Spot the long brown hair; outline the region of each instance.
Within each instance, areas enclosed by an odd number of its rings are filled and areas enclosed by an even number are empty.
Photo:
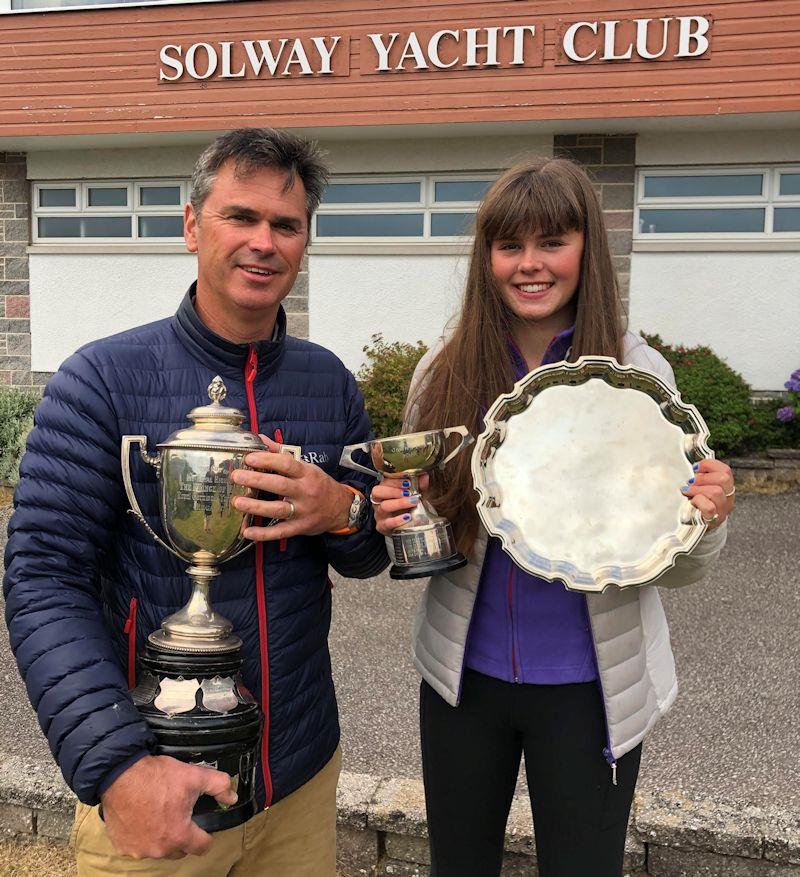
[[[499,394],[509,392],[515,382],[508,350],[513,318],[491,271],[491,245],[494,240],[516,239],[531,233],[556,236],[572,230],[583,232],[584,241],[579,284],[575,295],[576,317],[570,359],[586,354],[615,356],[620,361],[623,331],[619,294],[600,203],[585,170],[567,159],[534,159],[509,169],[491,187],[477,212],[475,234],[461,313],[451,334],[427,370],[417,395],[411,399],[409,409],[417,412],[413,428],[421,430],[466,424],[475,437],[483,430],[483,415]],[[438,512],[452,521],[458,548],[470,554],[478,532],[477,495],[473,487],[469,453],[462,453],[444,470],[433,474],[429,496]]]

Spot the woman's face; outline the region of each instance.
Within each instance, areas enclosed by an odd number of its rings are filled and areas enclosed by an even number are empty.
[[[491,245],[491,269],[506,304],[517,317],[525,321],[549,321],[554,317],[567,328],[574,320],[572,300],[578,287],[585,235],[579,231],[569,231],[562,234],[546,236],[534,233],[510,240],[494,240]]]

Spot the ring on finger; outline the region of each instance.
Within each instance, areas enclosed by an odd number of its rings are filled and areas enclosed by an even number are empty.
[[[711,524],[717,521],[720,517],[719,513],[715,513],[712,517],[708,518],[701,516],[703,523],[707,524]]]
[[[284,517],[283,521],[288,521],[292,519],[295,515],[296,509],[294,503],[289,498],[284,498],[284,501],[288,504],[289,508],[289,514]]]
[[[375,500],[371,495],[369,500],[371,504],[375,507],[377,507],[381,506],[381,500]]]
[[[735,493],[736,492],[736,488],[734,485],[729,493],[724,493],[724,497],[728,498],[732,497]]]

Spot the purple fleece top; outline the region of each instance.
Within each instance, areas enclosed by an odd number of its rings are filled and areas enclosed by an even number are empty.
[[[503,550],[498,539],[490,538],[483,565],[466,647],[465,666],[484,674],[510,682],[537,684],[560,684],[589,682],[597,679],[596,662],[585,595],[567,590],[559,581],[551,582],[532,575],[517,567]],[[555,337],[546,351],[542,365],[565,359],[574,334],[571,327]],[[516,379],[523,377],[529,370],[517,346],[510,342],[510,351]]]

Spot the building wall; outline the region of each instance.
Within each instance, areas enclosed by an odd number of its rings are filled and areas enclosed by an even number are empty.
[[[747,379],[755,391],[780,391],[789,374],[800,365],[800,284],[800,241],[778,240],[747,243],[641,242],[634,242],[632,256],[630,326],[636,331],[658,332],[667,343],[709,346]],[[762,132],[750,131],[720,134],[689,132],[638,136],[636,161],[639,167],[729,164],[800,163],[800,130]]]
[[[131,4],[120,8],[3,16],[0,45],[0,126],[5,137],[188,131],[206,131],[269,120],[277,126],[311,127],[624,118],[797,111],[800,106],[796,78],[800,0],[689,2],[675,4],[610,4],[606,2],[556,3],[525,0],[487,5],[443,0],[409,0],[402,4],[377,4],[363,0],[340,0],[335,6],[278,0],[266,4],[248,0],[226,4],[199,4],[188,10],[180,5],[140,9]],[[303,37],[310,48],[312,35],[338,35],[342,40],[332,74],[300,75],[279,63],[276,75],[249,73],[242,41]],[[465,29],[536,25],[536,52],[521,65],[464,67]],[[394,64],[410,32],[419,31],[423,46],[437,29],[458,30],[463,39],[441,46],[446,57],[458,61],[452,69],[437,69],[433,63],[406,63],[403,73]],[[634,18],[671,19],[667,56],[658,60],[624,59],[625,47],[636,36]],[[678,42],[676,14],[711,17],[710,46],[702,58],[674,59]],[[161,48],[176,44],[184,53],[200,43],[198,80],[185,74],[175,83],[162,79]],[[597,58],[584,64],[568,60],[563,49],[563,31],[568,24],[581,21],[600,22],[597,36],[584,27],[576,44],[582,57],[597,50]],[[401,34],[389,72],[375,73],[377,56],[367,35]],[[620,21],[618,60],[602,60],[604,21]],[[228,72],[221,61],[207,78],[207,52],[221,58],[223,41],[233,47]],[[660,31],[647,43],[650,52],[661,47]]]
[[[335,352],[352,371],[357,371],[365,359],[362,348],[369,343],[372,334],[380,333],[386,342],[400,341],[413,343],[420,339],[430,346],[441,334],[448,320],[456,312],[463,289],[468,262],[467,255],[319,255],[310,257],[310,287],[309,294],[310,338]]]
[[[364,361],[363,349],[373,333],[381,332],[386,342],[401,341],[412,343],[421,340],[429,345],[441,336],[449,319],[457,312],[468,268],[468,245],[436,248],[410,245],[386,244],[376,253],[377,246],[313,246],[310,261],[310,338],[338,352],[347,366],[356,372]],[[620,282],[623,304],[627,307],[631,249],[635,143],[634,135],[557,135],[545,145],[531,140],[527,151],[522,143],[500,147],[492,165],[490,155],[480,159],[484,168],[502,168],[526,154],[559,154],[583,164],[596,183],[609,231],[609,240]],[[373,155],[374,170],[408,170],[382,156],[376,160]],[[435,152],[446,158],[455,153],[436,144]],[[461,167],[454,167],[451,159],[448,170],[460,170],[466,163],[462,153]],[[434,151],[417,148],[415,157]],[[485,151],[491,140],[485,139],[479,149]],[[350,159],[355,168],[359,156]]]
[[[791,372],[800,366],[800,297],[797,279],[800,275],[800,253],[750,252],[742,253],[667,252],[663,253],[634,253],[632,266],[631,329],[658,332],[668,343],[709,346],[733,368],[743,374],[755,390],[776,390],[781,388]]]
[[[679,166],[686,165],[800,162],[800,128],[786,129],[736,131],[732,130],[722,131],[643,132],[637,137],[636,154],[636,166]]]
[[[30,348],[31,344],[29,313],[29,289],[27,248],[29,220],[29,202],[25,155],[0,152],[0,384],[15,386],[21,389],[29,389],[40,385],[39,377],[31,374]]]

